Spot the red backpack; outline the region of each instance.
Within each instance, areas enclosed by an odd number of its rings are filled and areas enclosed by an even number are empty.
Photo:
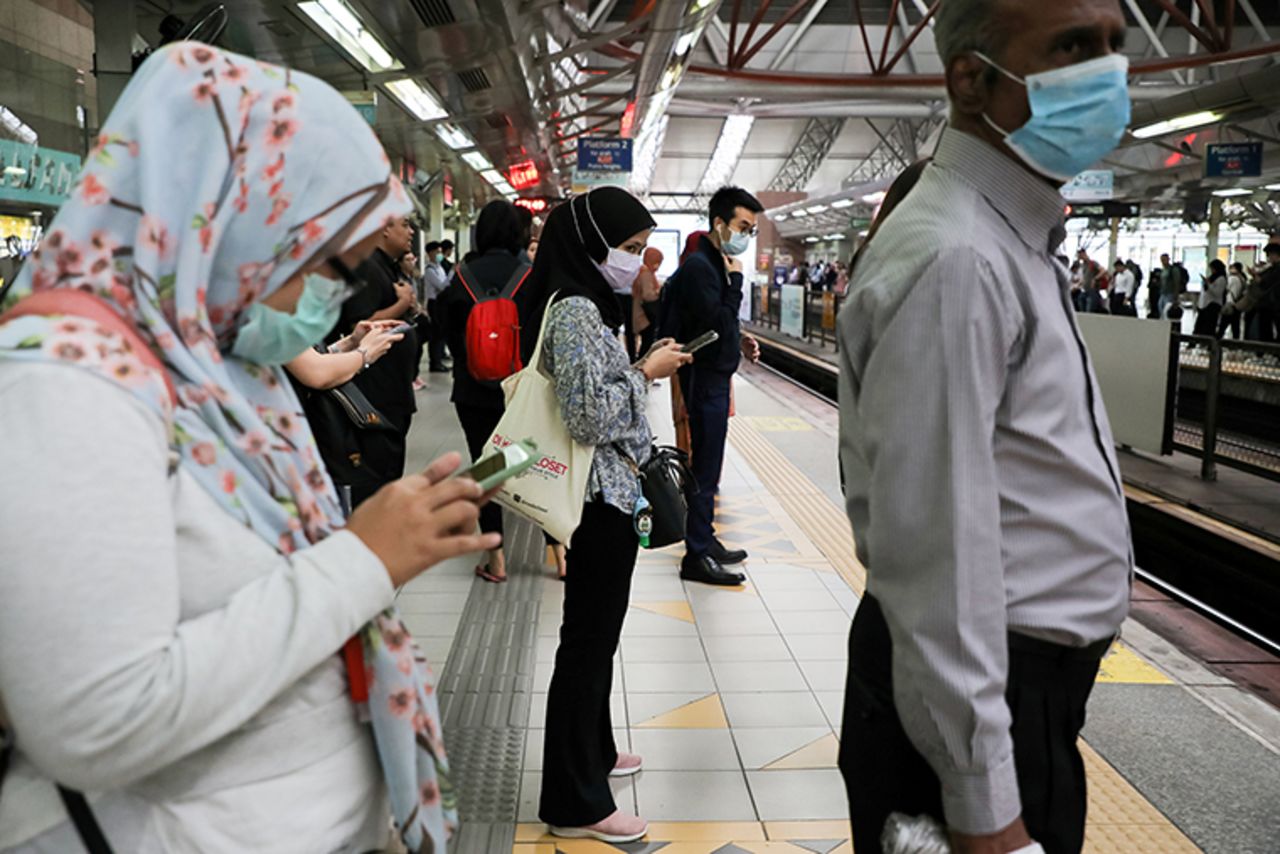
[[[457,266],[456,275],[474,303],[466,323],[466,355],[468,370],[476,380],[484,382],[499,382],[523,368],[520,353],[520,327],[518,311],[514,298],[531,271],[531,265],[519,264],[502,291],[487,290],[479,293],[468,279],[477,281],[464,261]]]

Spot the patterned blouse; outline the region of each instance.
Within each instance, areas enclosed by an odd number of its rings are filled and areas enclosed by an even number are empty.
[[[547,370],[554,378],[561,414],[569,434],[577,441],[596,447],[588,483],[588,500],[597,499],[629,515],[633,513],[640,488],[638,478],[613,445],[620,445],[638,465],[647,462],[653,439],[645,414],[648,387],[644,375],[631,367],[626,351],[615,335],[603,323],[598,307],[586,297],[569,297],[551,306],[543,352]]]

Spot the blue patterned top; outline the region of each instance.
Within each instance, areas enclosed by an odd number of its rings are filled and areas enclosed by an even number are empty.
[[[632,368],[622,343],[604,324],[598,309],[590,299],[583,297],[569,297],[551,306],[543,350],[546,369],[554,378],[561,415],[570,435],[579,442],[596,446],[587,491],[589,500],[597,498],[627,514],[632,514],[641,489],[636,474],[613,446],[617,443],[640,465],[648,460],[653,438],[646,417],[647,383],[643,373]]]

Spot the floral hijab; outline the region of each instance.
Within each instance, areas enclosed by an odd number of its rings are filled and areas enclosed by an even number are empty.
[[[33,295],[0,323],[0,359],[70,363],[115,382],[139,398],[165,420],[181,465],[234,517],[285,555],[321,540],[344,523],[339,503],[292,388],[279,368],[258,366],[229,355],[247,306],[298,274],[352,246],[411,207],[372,130],[338,92],[312,77],[187,41],[161,49],[140,68],[112,111],[69,200],[58,213],[42,246],[28,258],[10,300]],[[358,645],[351,645],[348,666],[355,698],[367,687],[368,710],[400,834],[411,851],[442,852],[457,820],[431,675],[393,609],[362,629],[363,668]],[[86,301],[114,311],[126,324],[103,324],[101,315],[65,308]]]

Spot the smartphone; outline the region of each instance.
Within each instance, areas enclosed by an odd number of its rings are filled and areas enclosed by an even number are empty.
[[[391,334],[402,334],[414,329],[413,325],[406,322],[403,322],[387,330]]]
[[[536,444],[529,438],[511,444],[499,451],[482,458],[467,469],[460,472],[457,476],[471,479],[477,482],[486,492],[531,468],[539,459]]]
[[[719,336],[717,332],[711,330],[682,346],[682,353],[691,354],[719,340]]]

